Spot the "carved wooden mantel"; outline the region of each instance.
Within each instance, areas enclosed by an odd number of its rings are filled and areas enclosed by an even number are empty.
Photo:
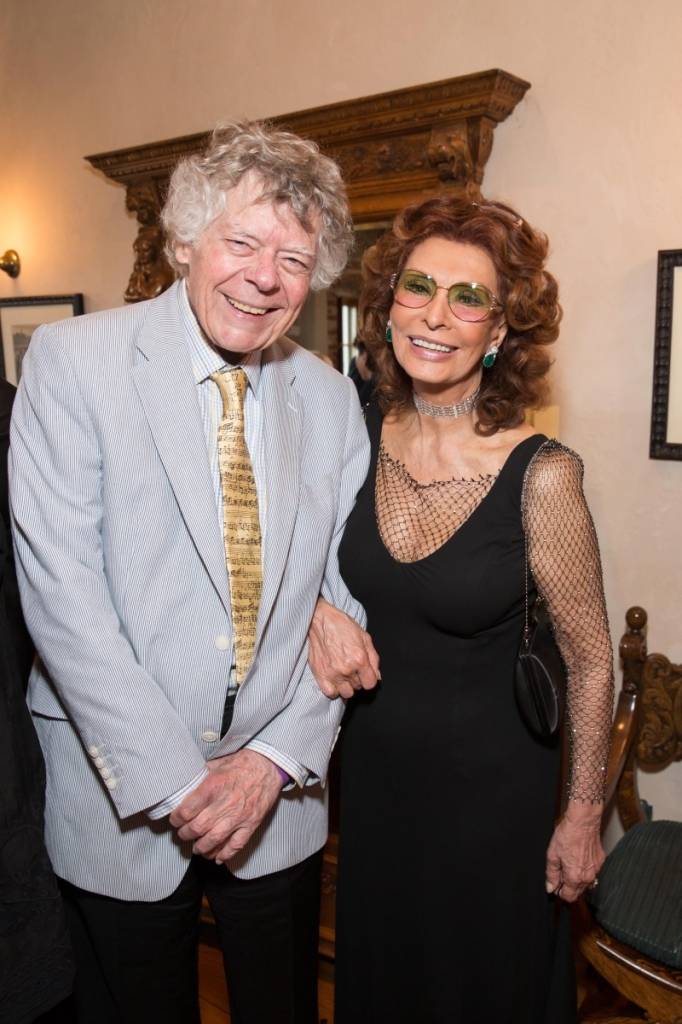
[[[502,70],[491,70],[270,118],[274,124],[316,141],[324,152],[338,161],[347,184],[352,213],[357,224],[386,220],[405,204],[438,189],[461,192],[476,198],[480,192],[484,169],[491,152],[495,125],[508,117],[527,90],[530,84]],[[125,295],[127,302],[156,296],[172,281],[172,273],[163,257],[159,214],[170,173],[180,158],[201,150],[207,139],[207,132],[87,157],[90,163],[113,181],[126,185],[126,207],[136,214],[140,226],[135,244],[135,265]]]

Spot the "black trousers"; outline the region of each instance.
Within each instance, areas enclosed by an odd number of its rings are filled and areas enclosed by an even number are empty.
[[[317,995],[317,961],[321,851],[299,865],[253,880],[238,879],[223,867],[195,856],[179,888],[166,899],[151,903],[122,901],[88,892],[61,882],[75,951],[77,971],[74,996],[49,1018],[50,1024],[149,1024],[157,1020],[165,1024],[199,1024],[197,963],[200,903],[204,891],[215,919],[221,943],[233,1024],[318,1024]]]

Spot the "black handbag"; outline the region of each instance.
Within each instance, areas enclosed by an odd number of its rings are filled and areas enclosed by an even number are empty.
[[[529,610],[528,582],[528,554],[526,546],[525,559],[525,623],[515,669],[515,697],[522,716],[529,730],[537,737],[547,739],[553,737],[559,729],[562,720],[566,695],[566,670],[558,648],[545,602],[538,596]]]

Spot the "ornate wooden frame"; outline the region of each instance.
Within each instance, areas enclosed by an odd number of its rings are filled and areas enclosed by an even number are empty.
[[[667,427],[670,402],[670,373],[672,341],[674,294],[674,268],[682,265],[682,250],[665,250],[658,253],[657,291],[653,390],[650,448],[650,458],[673,460],[682,460],[682,443],[672,443],[668,441]],[[682,295],[676,300],[682,304]]]
[[[506,72],[496,69],[279,116],[270,120],[318,143],[323,151],[339,162],[347,184],[352,213],[356,223],[374,223],[385,220],[407,203],[439,187],[477,197],[492,147],[494,127],[512,112],[529,87],[529,83]],[[206,142],[207,133],[197,134],[86,157],[88,161],[110,179],[126,187],[126,207],[138,217],[139,229],[135,244],[135,264],[124,296],[128,302],[156,296],[172,281],[172,273],[163,256],[159,214],[170,173],[180,158],[199,151]]]

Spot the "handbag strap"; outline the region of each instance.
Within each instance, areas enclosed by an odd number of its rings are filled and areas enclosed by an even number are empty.
[[[523,643],[528,649],[530,639],[529,616],[529,594],[528,577],[529,573],[528,550],[528,546],[527,533],[524,524],[524,577],[525,599],[525,613],[523,635]]]
[[[553,439],[545,439],[535,452],[529,461],[523,475],[521,498],[521,516],[524,539],[524,590],[525,598],[524,627],[522,635],[522,642],[526,649],[529,647],[530,639],[529,600],[529,569],[528,538],[526,526],[526,490],[529,473],[539,455],[546,449],[550,449],[560,443]],[[536,603],[542,600],[538,593]]]

